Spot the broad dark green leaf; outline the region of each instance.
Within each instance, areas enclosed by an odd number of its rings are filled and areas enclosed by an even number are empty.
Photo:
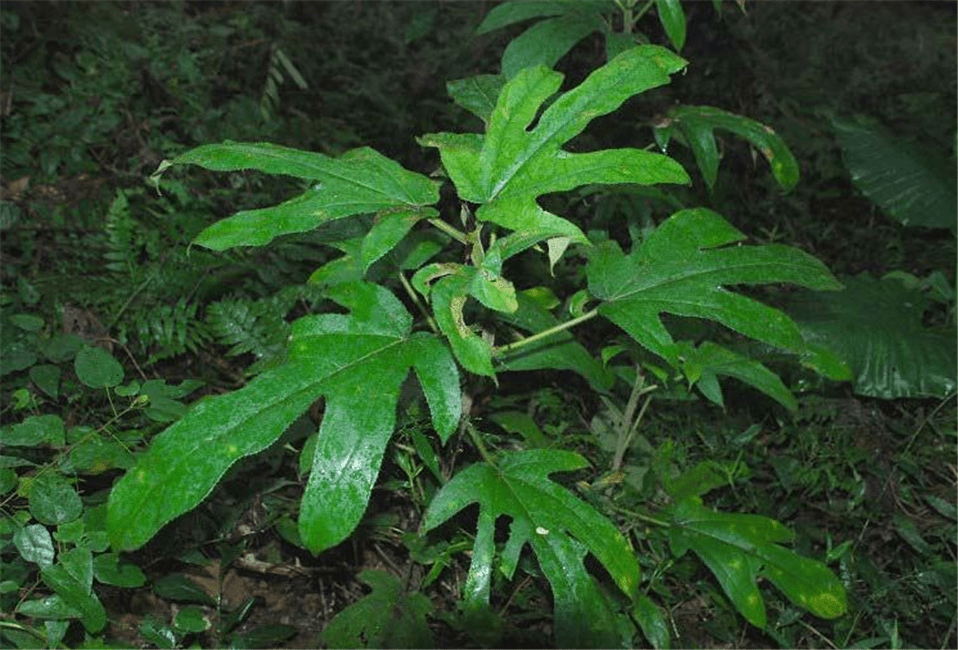
[[[847,611],[846,594],[841,582],[824,564],[799,555],[779,545],[794,540],[794,533],[778,522],[763,516],[716,512],[705,508],[699,498],[689,498],[676,503],[669,511],[671,517],[670,542],[673,552],[680,557],[691,549],[707,565],[739,612],[752,624],[763,629],[768,624],[763,598],[757,585],[758,577],[766,577],[795,604],[823,618],[837,618]]]
[[[953,392],[958,385],[955,329],[935,330],[925,328],[922,321],[929,300],[918,290],[906,287],[900,280],[890,278],[881,280],[861,275],[845,280],[846,290],[827,294],[804,292],[792,298],[787,309],[810,341],[826,347],[846,360],[854,372],[854,389],[858,394],[889,399],[908,397],[943,397]]]
[[[61,375],[61,371],[59,367],[51,364],[43,364],[31,367],[29,371],[29,376],[32,382],[41,390],[49,396],[54,398],[58,397],[60,379]]]
[[[477,463],[458,473],[433,499],[423,518],[424,532],[436,527],[474,502],[480,506],[478,526],[469,573],[464,587],[466,606],[475,609],[488,605],[495,547],[494,536],[497,518],[506,516],[512,519],[509,539],[503,552],[503,569],[509,576],[514,569],[522,547],[529,543],[539,560],[540,565],[553,587],[557,620],[561,611],[568,637],[592,645],[585,633],[591,622],[598,622],[589,574],[582,562],[585,551],[592,552],[622,591],[632,599],[636,596],[639,578],[639,566],[628,542],[608,519],[549,478],[554,472],[581,470],[588,463],[576,453],[554,450],[528,450],[503,454],[495,464]]]
[[[47,415],[30,416],[21,423],[0,429],[0,443],[6,446],[22,446],[31,447],[50,446],[56,448],[62,448],[65,444],[65,435],[64,422],[58,415],[46,414]]]
[[[82,588],[88,592],[92,591],[93,577],[93,558],[91,550],[84,546],[78,546],[60,553],[59,562],[69,574],[73,577]]]
[[[655,650],[667,650],[670,646],[670,637],[669,628],[664,615],[661,611],[649,597],[640,593],[633,609],[633,616],[639,624],[643,634]]]
[[[516,0],[498,4],[490,10],[476,30],[476,34],[483,34],[519,22],[534,18],[562,15],[574,10],[576,6],[591,5],[597,8],[608,5],[607,3],[584,0],[575,0],[530,2],[522,0]]]
[[[627,256],[612,241],[592,249],[586,270],[591,294],[604,301],[598,312],[610,319],[646,348],[677,365],[676,346],[658,315],[665,312],[683,316],[715,320],[735,331],[785,350],[802,351],[805,343],[797,326],[785,313],[728,290],[728,286],[788,282],[819,290],[836,289],[841,286],[818,260],[800,250],[780,245],[752,246],[727,246],[745,239],[743,235],[710,209],[700,208],[680,211],[664,222]]]
[[[180,609],[176,614],[173,622],[175,627],[182,632],[191,633],[195,633],[202,632],[210,628],[211,622],[208,617],[204,614],[203,610],[196,606],[188,606]]]
[[[153,588],[157,595],[170,600],[189,603],[198,603],[210,606],[216,606],[216,600],[209,595],[200,585],[186,575],[179,573],[175,573],[166,575],[155,581]]]
[[[214,250],[223,250],[231,247],[264,245],[280,235],[307,231],[333,220],[365,213],[375,213],[396,208],[415,209],[438,202],[438,185],[426,177],[407,170],[394,161],[367,147],[352,150],[335,159],[324,155],[265,143],[226,143],[197,147],[166,163],[158,173],[172,165],[193,164],[215,171],[232,171],[250,169],[272,174],[286,174],[312,182],[312,186],[300,195],[277,206],[240,212],[207,228],[197,236],[195,243]]]
[[[82,612],[66,603],[66,601],[60,596],[56,594],[42,598],[24,601],[17,606],[16,611],[25,616],[42,619],[77,619],[82,616]]]
[[[785,143],[772,129],[756,121],[709,106],[676,106],[668,111],[666,125],[657,129],[656,137],[661,145],[665,145],[672,130],[678,128],[683,134],[695,157],[704,179],[709,188],[713,187],[716,180],[720,158],[713,131],[717,129],[729,131],[749,141],[769,162],[773,175],[781,187],[789,191],[799,181],[800,171],[797,162]]]
[[[945,161],[941,154],[897,139],[879,125],[862,120],[833,119],[832,123],[853,181],[866,195],[892,217],[903,225],[950,229],[954,233],[958,227],[958,195],[956,195],[954,162]]]
[[[326,395],[326,409],[300,514],[300,534],[308,549],[317,552],[336,544],[351,533],[364,512],[388,440],[392,433],[399,388],[411,368],[415,370],[430,407],[434,427],[444,441],[458,424],[461,407],[457,368],[448,350],[437,337],[423,333],[410,334],[412,318],[393,294],[375,284],[351,283],[330,288],[328,296],[351,311],[350,315],[332,314],[303,317],[293,324],[287,363],[257,377],[241,390],[200,402],[183,418],[158,436],[136,464],[114,487],[109,503],[108,529],[115,549],[133,549],[145,543],[166,523],[202,502],[233,462],[270,446],[319,396]]]
[[[93,560],[93,567],[94,575],[99,582],[116,586],[128,588],[134,588],[142,586],[146,582],[146,578],[140,568],[135,564],[121,560],[118,553],[104,553],[96,556]]]

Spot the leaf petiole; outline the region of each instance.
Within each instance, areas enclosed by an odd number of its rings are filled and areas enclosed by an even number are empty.
[[[508,353],[557,333],[571,328],[593,318],[598,314],[598,310],[593,310],[580,316],[564,322],[560,324],[514,342],[506,345],[493,348],[492,352],[493,356],[500,356]]]

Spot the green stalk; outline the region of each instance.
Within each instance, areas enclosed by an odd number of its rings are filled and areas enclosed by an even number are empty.
[[[493,349],[493,356],[499,356],[503,355],[550,336],[554,334],[569,329],[593,318],[598,314],[597,310],[593,310],[580,316],[538,333],[506,345],[497,347]]]

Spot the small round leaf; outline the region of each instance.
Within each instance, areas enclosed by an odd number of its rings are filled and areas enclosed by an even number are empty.
[[[78,518],[82,513],[82,502],[76,491],[61,475],[48,472],[38,476],[33,483],[29,497],[29,510],[36,520],[46,525],[57,525],[70,522]]]
[[[77,353],[74,363],[75,372],[82,383],[91,388],[101,388],[117,386],[123,379],[123,369],[119,362],[111,355],[101,348],[86,346]]]
[[[13,536],[14,544],[24,560],[35,563],[42,567],[50,567],[53,563],[55,553],[51,536],[47,528],[39,524],[35,524],[19,528]]]

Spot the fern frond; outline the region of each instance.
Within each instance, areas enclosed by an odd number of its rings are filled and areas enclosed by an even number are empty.
[[[224,299],[208,306],[206,322],[213,337],[219,343],[230,346],[227,356],[236,356],[250,352],[257,361],[247,372],[254,374],[281,362],[285,355],[285,343],[289,333],[289,324],[282,318],[285,312],[276,309],[272,299],[252,301],[236,299]]]
[[[136,233],[136,223],[131,215],[127,198],[126,192],[119,190],[116,195],[108,211],[106,218],[105,230],[107,235],[108,249],[104,256],[107,260],[106,267],[113,272],[125,275],[133,283],[140,281],[139,266],[137,259],[140,246]]]
[[[137,336],[141,345],[152,351],[147,363],[152,363],[187,352],[195,352],[199,346],[210,340],[211,336],[205,323],[197,317],[197,302],[188,302],[186,298],[180,298],[174,305],[160,304],[147,309],[138,310],[135,325]]]

